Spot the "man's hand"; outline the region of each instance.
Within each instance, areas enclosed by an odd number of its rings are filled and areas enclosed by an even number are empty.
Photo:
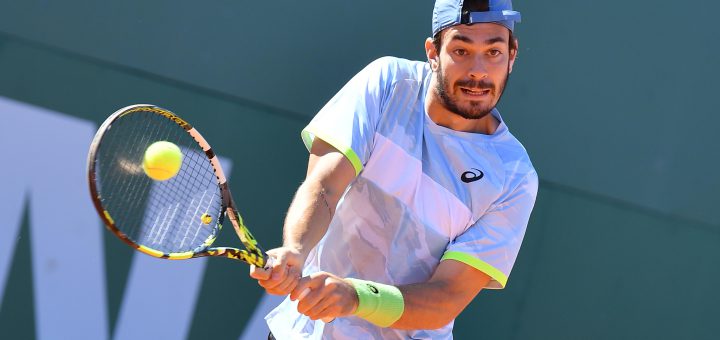
[[[298,300],[298,311],[314,320],[322,319],[328,321],[338,317],[346,316],[354,313],[358,305],[358,298],[357,293],[353,285],[349,282],[335,275],[325,272],[318,272],[302,278],[290,295],[291,300]]]
[[[250,276],[258,281],[259,285],[263,287],[269,294],[280,295],[287,295],[296,287],[300,279],[303,265],[305,260],[304,256],[295,249],[287,247],[280,247],[268,251],[267,254],[273,259],[272,267],[267,269],[251,266],[250,271]]]

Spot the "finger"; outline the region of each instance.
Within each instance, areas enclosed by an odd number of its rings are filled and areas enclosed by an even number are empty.
[[[300,300],[305,298],[311,291],[311,289],[309,288],[305,288],[300,294],[298,298]]]
[[[320,301],[314,306],[308,310],[304,314],[314,320],[325,318],[331,320],[336,316],[339,309],[335,308],[338,302],[337,299],[332,298],[331,296],[327,296],[326,298]]]
[[[335,317],[331,316],[327,316],[325,317],[321,317],[321,320],[326,323],[330,323],[330,322],[334,321]],[[326,307],[322,312],[317,315],[321,315],[328,314],[328,308],[332,308],[332,303],[330,303],[330,306]],[[310,289],[306,288],[301,295],[300,299],[310,293]],[[317,321],[317,317],[312,317],[310,318]]]
[[[287,265],[287,263],[284,258],[274,262],[272,267],[272,271],[271,280],[279,283],[280,282],[284,281],[284,280],[289,269]]]
[[[287,280],[280,284],[270,289],[274,290],[273,291],[273,294],[282,295],[287,295],[291,293],[293,291],[297,284],[297,279],[295,280]]]
[[[330,323],[335,320],[337,312],[338,311],[335,311],[333,307],[336,304],[332,302],[328,302],[326,306],[321,310],[313,320],[321,319],[324,323]]]
[[[303,277],[299,278],[298,282],[293,290],[290,295],[290,299],[294,301],[298,299],[302,292],[307,288],[311,290],[315,288],[317,284],[312,278],[312,276]]]
[[[299,277],[293,277],[292,275],[288,275],[288,276],[285,281],[284,281],[278,285],[275,289],[276,289],[283,292],[283,294],[289,294],[296,286],[299,280]]]
[[[287,292],[280,291],[278,290],[270,290],[266,289],[265,292],[271,295],[274,295],[283,296],[287,295]]]
[[[275,281],[271,279],[266,279],[268,280],[258,280],[258,284],[261,286],[271,294],[278,295],[285,295],[289,293],[286,291],[281,291],[281,285],[285,282],[281,282]]]
[[[285,267],[282,269],[282,279],[279,279],[280,274],[276,274],[275,269],[270,279],[266,281],[266,286],[264,286],[268,289],[277,289],[284,281],[288,276],[286,273],[289,271],[289,268]]]
[[[294,289],[301,277],[301,272],[297,267],[293,266],[288,266],[288,271],[284,281],[278,284],[277,288],[285,290],[286,294],[291,292]]]
[[[270,281],[259,281],[259,284],[264,287],[269,294],[278,295],[287,295],[296,287],[299,277],[292,277],[288,275],[288,278],[284,281],[278,284],[276,284]]]
[[[253,265],[251,265],[249,275],[253,278],[259,280],[267,280],[269,279],[271,275],[271,271],[263,268],[259,268]]]
[[[326,298],[324,292],[326,291],[321,287],[316,288],[311,288],[309,293],[304,293],[302,298],[298,298],[298,303],[297,307],[297,311],[308,316],[308,312],[318,304],[323,302]]]

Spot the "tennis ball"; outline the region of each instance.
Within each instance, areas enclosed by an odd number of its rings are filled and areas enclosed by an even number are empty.
[[[175,176],[180,170],[182,163],[182,152],[178,146],[168,141],[159,141],[150,145],[145,152],[142,167],[146,175],[151,178],[158,181],[165,181]]]
[[[209,214],[205,213],[201,216],[201,222],[206,225],[212,222],[212,218]]]

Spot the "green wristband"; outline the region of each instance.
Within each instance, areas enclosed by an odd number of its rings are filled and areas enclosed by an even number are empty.
[[[364,319],[380,327],[388,327],[397,321],[402,315],[404,311],[404,300],[401,292],[397,287],[368,281],[351,278],[347,278],[353,285],[358,295],[359,303],[354,315]]]

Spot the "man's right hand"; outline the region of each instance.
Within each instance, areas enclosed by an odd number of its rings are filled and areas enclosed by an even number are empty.
[[[287,247],[279,247],[266,252],[272,259],[272,266],[267,269],[251,266],[250,271],[250,276],[258,281],[259,285],[263,287],[267,293],[277,295],[286,295],[293,291],[297,285],[301,276],[305,258],[300,252],[293,248]]]

